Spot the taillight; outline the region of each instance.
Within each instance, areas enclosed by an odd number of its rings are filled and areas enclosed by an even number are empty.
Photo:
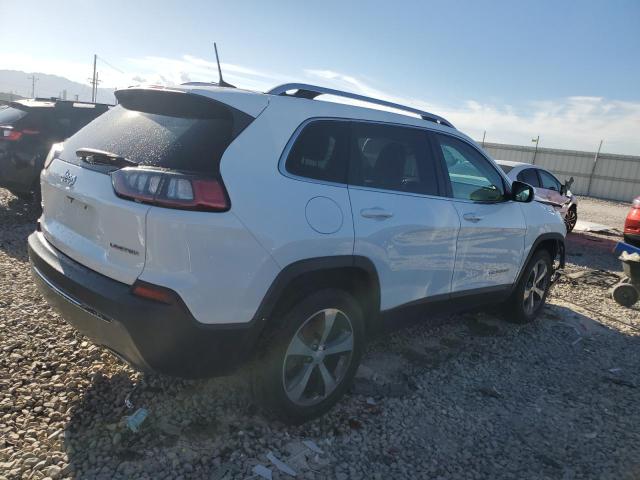
[[[36,135],[40,133],[39,131],[30,129],[16,130],[12,127],[2,127],[2,134],[1,139],[11,141],[16,141],[22,138],[23,135]]]
[[[116,171],[111,174],[114,191],[119,197],[163,207],[181,209],[207,211],[227,211],[230,207],[230,203],[225,189],[222,180],[218,179],[167,171],[136,167],[127,167]]]
[[[49,166],[55,157],[56,158],[63,150],[63,146],[64,144],[62,142],[60,143],[53,144],[45,160],[43,167],[45,171]]]

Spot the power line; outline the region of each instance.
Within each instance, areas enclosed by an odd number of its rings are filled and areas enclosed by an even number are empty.
[[[123,74],[125,74],[125,72],[118,68],[113,65],[106,60],[105,61],[104,57],[100,57],[98,56],[99,59],[108,66],[120,73]]]

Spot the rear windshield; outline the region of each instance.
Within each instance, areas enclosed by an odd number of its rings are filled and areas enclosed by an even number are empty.
[[[100,116],[66,141],[62,159],[69,162],[87,166],[75,153],[78,149],[87,148],[102,150],[122,156],[141,165],[214,175],[218,174],[219,162],[224,152],[238,132],[238,123],[247,124],[252,118],[218,102],[186,94],[164,95],[142,93],[134,98],[126,98],[126,104],[119,105]]]
[[[19,120],[26,116],[27,113],[25,111],[12,107],[5,105],[0,106],[0,125],[12,125]]]

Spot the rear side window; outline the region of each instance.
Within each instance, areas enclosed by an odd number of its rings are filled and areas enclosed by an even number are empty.
[[[504,183],[500,174],[478,151],[463,141],[446,135],[437,134],[437,135],[448,173],[454,198],[482,202],[499,202],[505,199]]]
[[[527,168],[519,173],[517,176],[517,179],[534,187],[540,187],[540,185],[537,174],[535,169],[531,168]]]
[[[348,156],[348,139],[349,123],[342,121],[319,120],[308,124],[298,136],[287,158],[285,166],[286,170],[293,175],[324,181],[339,183],[346,183]]]
[[[553,190],[560,192],[561,184],[555,177],[549,173],[543,170],[539,170],[539,174],[541,179],[542,184],[542,188],[546,189]]]
[[[140,165],[158,167],[181,171],[215,175],[219,173],[219,162],[224,152],[235,137],[253,118],[221,103],[196,95],[161,92],[141,92],[129,91],[124,98],[118,97],[122,103],[97,118],[69,139],[61,156],[64,160],[78,164],[84,164],[74,153],[81,148],[92,148],[120,155]]]
[[[0,106],[0,125],[12,125],[19,120],[26,116],[27,113],[23,110],[8,106]]]
[[[349,183],[353,185],[404,192],[434,195],[438,195],[438,184],[435,163],[429,152],[426,133],[420,130],[396,126],[359,122],[352,123],[351,162]]]

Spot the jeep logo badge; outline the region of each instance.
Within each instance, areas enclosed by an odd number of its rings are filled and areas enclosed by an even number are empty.
[[[61,177],[61,181],[71,187],[76,183],[77,177],[76,175],[72,175],[68,169],[63,176],[62,174]]]

